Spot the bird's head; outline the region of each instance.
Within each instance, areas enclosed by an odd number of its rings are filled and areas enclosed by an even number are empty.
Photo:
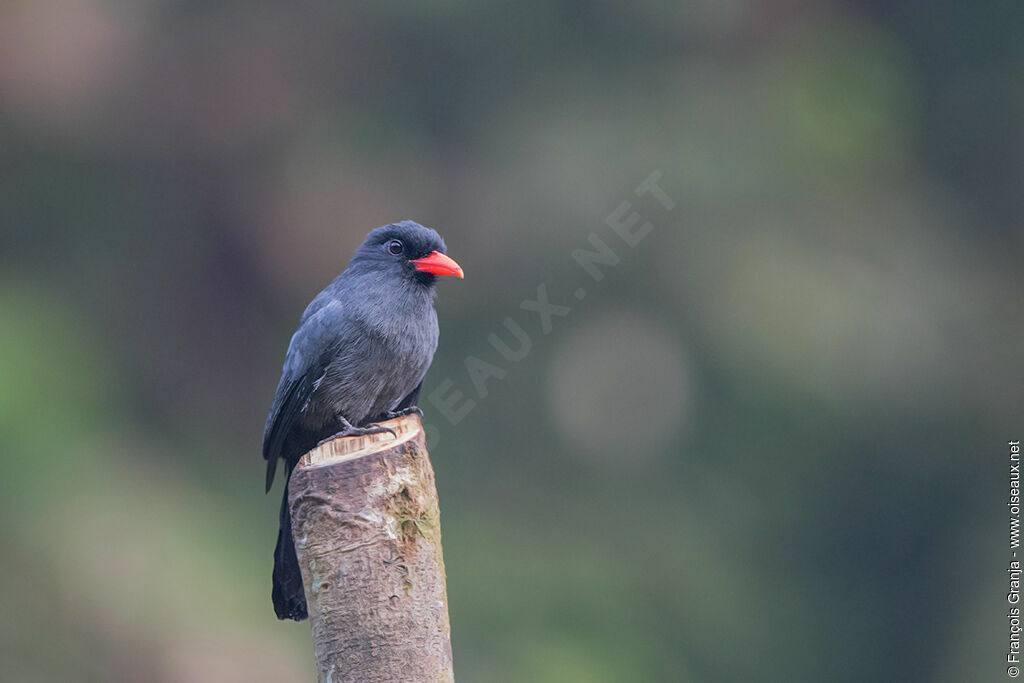
[[[352,265],[360,268],[389,274],[427,286],[434,285],[437,276],[463,277],[462,268],[452,259],[446,255],[446,245],[438,233],[432,229],[407,220],[380,227],[370,232],[353,257]]]

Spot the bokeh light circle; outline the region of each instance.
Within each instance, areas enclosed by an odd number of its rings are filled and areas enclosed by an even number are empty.
[[[549,375],[548,396],[553,418],[566,439],[594,458],[611,460],[653,456],[666,447],[672,438],[681,438],[688,420],[691,392],[691,375],[682,344],[653,319],[634,313],[619,311],[604,316],[579,328],[558,349]]]

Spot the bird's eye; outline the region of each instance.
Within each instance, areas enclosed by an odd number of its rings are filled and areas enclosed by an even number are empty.
[[[386,245],[388,252],[393,255],[400,255],[403,251],[403,244],[400,240],[394,239],[389,241]]]

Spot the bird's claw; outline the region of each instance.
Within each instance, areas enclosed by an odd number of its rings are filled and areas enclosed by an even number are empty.
[[[377,423],[372,423],[361,428],[357,428],[357,435],[362,435],[387,432],[396,438],[398,437],[397,432],[393,429],[389,427],[386,427]]]
[[[416,405],[396,411],[387,411],[384,415],[384,419],[392,419],[416,413],[419,417],[423,417],[423,412]]]
[[[397,432],[393,429],[376,423],[371,423],[361,427],[355,427],[344,418],[338,415],[338,419],[342,426],[342,429],[336,433],[320,441],[317,445],[317,447],[327,442],[338,438],[352,436],[361,436],[387,432],[391,434],[394,438],[398,438]]]

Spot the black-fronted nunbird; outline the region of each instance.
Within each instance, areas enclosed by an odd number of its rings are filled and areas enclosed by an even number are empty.
[[[269,492],[279,459],[285,462],[286,482],[274,559],[272,600],[278,619],[306,619],[307,607],[291,529],[287,481],[301,456],[328,438],[382,431],[377,422],[415,410],[425,375],[437,348],[439,330],[434,304],[437,276],[464,277],[461,267],[446,254],[446,245],[436,231],[409,220],[373,229],[355,253],[348,267],[309,303],[289,344],[282,373],[264,431],[263,455],[267,462],[266,486]]]

